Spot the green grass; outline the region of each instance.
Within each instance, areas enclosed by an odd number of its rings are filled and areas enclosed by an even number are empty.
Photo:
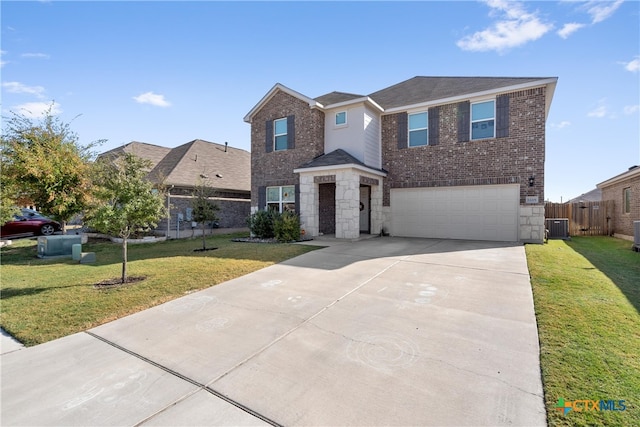
[[[526,251],[532,283],[541,350],[541,363],[549,426],[640,426],[640,254],[631,250],[631,242],[609,237],[575,237],[572,241],[551,240],[546,245],[526,245]],[[561,397],[564,401],[587,400],[625,400],[626,411],[571,411],[565,415],[554,408]]]
[[[207,238],[207,247],[219,247],[214,251],[194,252],[194,249],[203,248],[201,238],[128,246],[128,276],[147,276],[144,281],[118,288],[98,290],[92,286],[101,281],[120,277],[122,265],[121,245],[109,243],[83,244],[83,252],[96,252],[97,262],[92,264],[80,264],[68,258],[43,260],[36,257],[36,240],[15,240],[13,245],[0,249],[1,260],[0,277],[0,325],[28,347],[90,328],[159,304],[197,290],[203,289],[313,250],[319,247],[290,244],[264,244],[231,242],[231,234]]]

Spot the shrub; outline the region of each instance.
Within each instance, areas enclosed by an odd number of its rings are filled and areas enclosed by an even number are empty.
[[[275,238],[280,242],[285,242],[298,241],[300,238],[300,220],[298,215],[293,212],[285,211],[284,213],[273,216],[273,226]]]
[[[262,210],[254,213],[250,215],[247,219],[247,224],[251,232],[251,234],[259,238],[274,238],[274,227],[273,212],[266,210]]]

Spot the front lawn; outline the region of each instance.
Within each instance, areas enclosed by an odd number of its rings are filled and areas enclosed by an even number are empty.
[[[83,252],[96,252],[97,262],[93,264],[80,264],[68,258],[42,260],[36,257],[36,239],[14,241],[13,245],[0,249],[1,260],[0,279],[0,325],[20,341],[29,346],[45,342],[99,325],[201,289],[215,285],[313,250],[319,247],[291,244],[260,244],[231,242],[232,235],[220,235],[207,238],[207,247],[218,247],[217,251],[193,252],[202,246],[201,238],[169,241],[151,244],[129,245],[128,276],[147,276],[144,281],[113,289],[96,289],[92,285],[121,275],[121,245],[108,242],[82,245]]]
[[[631,242],[609,237],[574,237],[571,241],[551,240],[546,245],[526,245],[526,252],[531,277],[541,350],[541,364],[549,426],[639,426],[640,420],[640,254],[630,250]],[[616,410],[593,410],[594,403],[576,403],[575,408],[566,413],[556,409],[560,398],[566,403],[579,400],[606,401],[605,406],[611,408],[609,401],[614,401]]]

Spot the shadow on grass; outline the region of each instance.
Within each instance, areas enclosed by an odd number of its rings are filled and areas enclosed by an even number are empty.
[[[0,291],[0,300],[8,299],[13,297],[26,296],[36,295],[47,291],[51,291],[57,289],[62,289],[76,287],[85,287],[88,285],[65,285],[67,286],[43,287],[16,288],[10,287],[5,288],[3,287]]]
[[[640,314],[640,253],[631,250],[632,243],[628,241],[611,237],[601,236],[592,236],[590,237],[576,237],[566,242],[568,246],[586,258],[595,267],[609,278],[620,290]]]

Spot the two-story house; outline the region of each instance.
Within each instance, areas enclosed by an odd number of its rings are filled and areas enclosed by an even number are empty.
[[[355,239],[362,233],[378,234],[384,231],[396,236],[530,242],[542,242],[544,235],[544,189],[545,125],[557,81],[555,77],[416,77],[367,95],[334,92],[315,98],[310,98],[280,84],[275,85],[243,119],[251,125],[251,211],[261,209],[294,210],[300,214],[303,227],[308,235],[334,234],[338,238]]]

